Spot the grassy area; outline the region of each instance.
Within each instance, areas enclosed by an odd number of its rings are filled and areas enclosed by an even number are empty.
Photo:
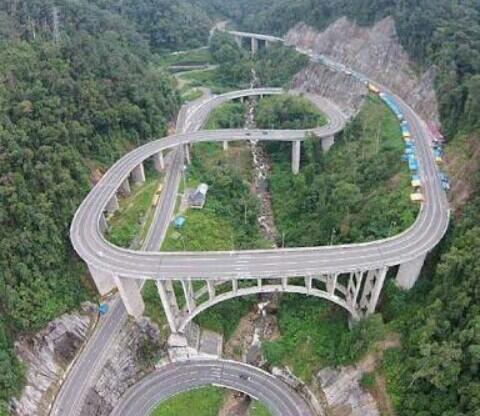
[[[263,128],[288,129],[307,129],[321,126],[327,124],[327,119],[310,100],[302,96],[282,95],[277,96],[270,96],[262,98],[258,103],[256,115],[256,120],[258,127]]]
[[[195,50],[186,51],[182,53],[174,53],[161,56],[159,63],[162,66],[191,65],[200,65],[209,64],[212,59],[211,55],[208,49],[193,49]]]
[[[224,393],[223,389],[216,387],[205,387],[202,388],[182,393],[173,397],[162,403],[152,412],[152,416],[217,416],[224,399]]]
[[[308,246],[369,241],[393,235],[413,224],[418,211],[418,206],[410,202],[409,196],[411,189],[408,167],[401,159],[404,145],[397,120],[378,98],[370,97],[365,103],[359,114],[340,136],[336,138],[335,144],[325,156],[317,139],[307,140],[302,147],[302,167],[299,176],[292,175],[290,166],[291,146],[283,143],[270,143],[265,146],[273,162],[269,185],[277,227],[285,236],[287,246]]]
[[[211,89],[213,93],[218,94],[224,93],[230,91],[248,87],[248,84],[243,85],[231,86],[226,85],[221,82],[221,77],[220,68],[208,70],[198,70],[190,71],[187,73],[182,74],[182,78],[189,82],[192,87],[207,87]]]
[[[282,295],[278,315],[278,319],[281,336],[278,340],[265,343],[263,347],[268,362],[273,365],[288,365],[296,375],[306,382],[310,382],[317,371],[325,365],[338,365],[351,363],[363,353],[376,341],[384,336],[384,328],[380,317],[375,315],[371,318],[363,320],[349,331],[346,311],[324,300],[312,297],[306,297],[298,295]]]
[[[182,93],[181,91],[181,96],[184,101],[193,101],[201,97],[202,97],[203,93],[201,89],[195,87],[191,88],[187,86],[187,87]]]
[[[245,116],[245,107],[243,103],[230,101],[225,103],[213,110],[208,119],[204,128],[213,130],[218,129],[239,128],[244,126]]]
[[[260,402],[256,400],[253,400],[250,405],[248,412],[248,416],[271,416],[271,414],[269,410]]]
[[[157,172],[146,169],[146,182],[132,187],[130,196],[118,199],[120,207],[109,220],[109,229],[106,235],[107,239],[112,243],[121,247],[130,247],[135,241],[135,247],[140,247],[152,218],[153,212],[152,201],[160,182],[160,178]]]

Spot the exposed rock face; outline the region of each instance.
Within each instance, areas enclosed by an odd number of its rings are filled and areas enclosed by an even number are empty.
[[[364,391],[359,384],[363,372],[360,368],[350,367],[345,367],[341,369],[336,369],[328,367],[321,370],[317,375],[317,379],[323,391],[327,403],[330,409],[331,416],[380,416],[375,400],[370,393]]]
[[[83,343],[95,321],[95,305],[85,302],[80,312],[63,315],[52,321],[42,330],[32,337],[25,337],[18,340],[15,345],[16,353],[26,366],[26,386],[20,398],[12,400],[12,414],[20,416],[43,415],[48,414],[48,406],[54,393],[57,388],[66,369]]]
[[[129,323],[122,328],[115,344],[110,350],[109,358],[100,375],[96,384],[88,393],[81,412],[81,416],[98,416],[109,415],[125,391],[145,374],[153,368],[153,355],[157,353],[159,349],[164,347],[166,340],[162,337],[157,325],[147,318],[142,318],[138,321]]]
[[[435,72],[433,68],[419,75],[415,72],[407,54],[398,41],[394,22],[392,18],[386,18],[380,21],[372,27],[360,27],[343,17],[332,24],[324,31],[319,33],[310,27],[302,23],[298,24],[287,33],[286,38],[288,44],[312,49],[352,68],[387,86],[407,101],[425,120],[438,122],[438,113],[437,102],[433,86]],[[312,64],[299,74],[294,81],[297,87],[304,86],[328,97],[337,98],[340,106],[348,105],[352,111],[358,104],[362,89],[345,75],[337,75],[319,65]]]

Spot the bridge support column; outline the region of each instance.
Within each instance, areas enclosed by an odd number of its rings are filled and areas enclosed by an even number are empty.
[[[105,295],[114,289],[116,286],[115,282],[113,278],[113,274],[109,273],[97,268],[92,265],[88,265],[88,268],[97,289],[101,296]]]
[[[258,39],[252,37],[251,40],[251,54],[254,55],[257,53],[258,49]]]
[[[257,285],[260,289],[262,286],[262,280],[261,278],[257,278]]]
[[[328,152],[334,143],[334,136],[332,135],[333,136],[328,136],[321,139],[321,143],[322,149],[324,153]]]
[[[145,176],[143,163],[141,163],[135,167],[132,171],[131,175],[133,183],[136,184],[145,182]]]
[[[215,282],[211,280],[207,280],[206,283],[209,296],[209,300],[213,300],[215,297],[216,292],[215,287]]]
[[[185,160],[188,165],[191,163],[190,148],[188,143],[184,145]]]
[[[102,234],[104,234],[108,229],[108,225],[105,217],[103,213],[100,215],[99,224],[99,228]]]
[[[332,273],[327,275],[326,285],[327,291],[329,294],[334,295],[336,287],[338,275],[337,273]]]
[[[224,140],[226,141],[223,141],[223,150],[226,151],[228,150],[228,141]]]
[[[122,300],[126,309],[128,314],[138,319],[142,316],[145,308],[141,292],[140,287],[135,279],[126,278],[114,275],[114,280],[116,284]]]
[[[268,49],[271,45],[271,43],[267,40],[265,40],[265,48]]]
[[[347,303],[351,308],[355,308],[360,290],[363,278],[364,272],[362,271],[358,271],[354,272],[351,272],[350,275],[347,287],[346,298]]]
[[[165,313],[170,329],[172,333],[176,333],[178,328],[176,318],[178,316],[179,310],[174,290],[172,281],[168,280],[167,281],[157,280],[156,283],[157,288]]]
[[[185,280],[181,280],[182,287],[183,289],[187,307],[189,313],[191,314],[195,308],[196,307],[195,300],[195,296],[193,288],[192,280],[190,279],[186,281]]]
[[[310,294],[312,289],[312,280],[313,282],[312,276],[306,276],[305,279],[305,286],[307,290],[307,294]]]
[[[130,185],[128,177],[127,177],[121,184],[119,189],[122,194],[126,195],[130,195],[131,192]]]
[[[360,303],[360,308],[364,310],[367,315],[374,313],[378,300],[385,278],[388,268],[384,267],[380,269],[369,270],[367,273],[362,295]]]
[[[240,49],[241,47],[242,49],[242,37],[240,36],[234,36],[235,41]]]
[[[292,142],[292,172],[295,176],[299,173],[300,165],[301,143],[301,140],[297,140]]]
[[[119,205],[117,196],[114,194],[110,199],[107,204],[106,206],[106,210],[110,213],[112,213],[119,209]]]
[[[165,170],[165,164],[164,160],[163,151],[160,151],[153,156],[154,162],[154,166],[157,171],[161,171]]]
[[[237,293],[238,289],[238,280],[236,279],[232,279],[232,289],[233,293]]]
[[[282,290],[286,291],[288,284],[288,277],[285,277],[281,278],[281,280]]]
[[[401,264],[397,273],[396,280],[396,285],[401,288],[407,290],[412,288],[418,279],[426,257],[426,253],[406,263]]]

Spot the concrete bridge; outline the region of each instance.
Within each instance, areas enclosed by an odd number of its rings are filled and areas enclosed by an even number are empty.
[[[262,43],[266,49],[273,43],[284,42],[283,38],[267,35],[236,31],[226,30],[226,32],[233,36],[239,47],[243,47],[243,40],[245,39],[250,42],[250,48],[252,55],[255,55],[259,49],[259,48]]]

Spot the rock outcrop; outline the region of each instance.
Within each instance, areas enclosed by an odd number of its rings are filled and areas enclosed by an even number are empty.
[[[47,326],[32,337],[23,337],[16,342],[15,349],[17,355],[26,367],[26,385],[20,398],[12,400],[11,407],[11,414],[19,416],[28,416],[35,415],[40,416],[48,414],[48,407],[57,389],[68,366],[85,340],[94,324],[96,315],[96,306],[88,302],[82,305],[80,312],[65,314],[50,322]]]
[[[433,67],[421,74],[417,73],[406,52],[400,44],[393,19],[388,17],[380,21],[371,27],[361,27],[351,22],[343,16],[320,33],[303,23],[299,23],[287,33],[286,38],[288,44],[311,49],[318,53],[326,55],[336,61],[354,69],[387,86],[401,96],[427,121],[433,121],[438,123],[438,107],[433,85],[435,71]],[[350,113],[355,110],[360,102],[364,90],[346,75],[336,74],[321,65],[311,64],[296,76],[294,83],[295,87],[303,87],[334,99]]]
[[[94,387],[89,390],[81,412],[81,416],[103,416],[109,415],[125,391],[149,371],[154,369],[154,360],[160,351],[166,354],[165,346],[166,342],[157,325],[147,318],[142,318],[135,322],[130,322],[121,329],[116,342],[109,351],[109,357]]]

